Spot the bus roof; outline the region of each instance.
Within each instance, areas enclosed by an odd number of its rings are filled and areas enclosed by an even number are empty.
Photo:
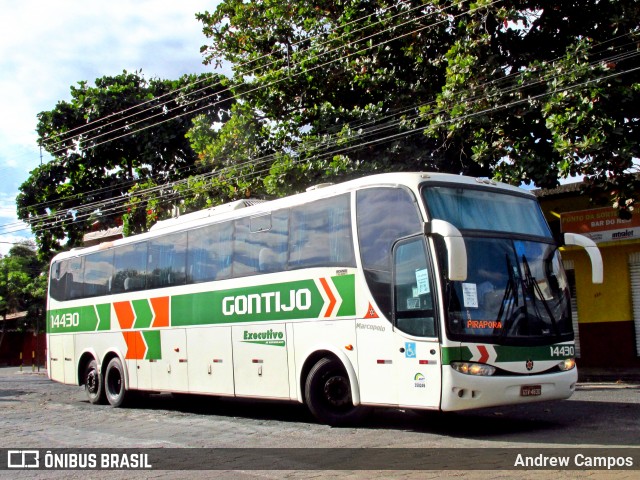
[[[236,201],[158,222],[148,232],[85,248],[78,248],[59,253],[52,261],[70,258],[117,246],[140,241],[188,229],[196,228],[230,219],[248,216],[253,216],[331,196],[364,188],[380,186],[405,186],[415,190],[421,184],[426,182],[456,184],[460,185],[492,187],[507,192],[529,195],[534,198],[533,193],[514,186],[483,178],[477,178],[453,174],[422,172],[399,172],[375,174],[336,184],[322,184],[308,189],[304,192],[273,200],[267,201],[256,199],[249,199]]]

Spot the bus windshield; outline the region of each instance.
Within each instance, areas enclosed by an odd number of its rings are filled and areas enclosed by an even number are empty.
[[[570,306],[569,287],[547,224],[535,199],[523,196],[497,193],[491,190],[459,187],[437,187],[423,188],[423,194],[431,217],[448,221],[460,229],[464,236],[467,253],[467,279],[463,281],[448,281],[446,291],[447,331],[450,338],[463,341],[478,341],[479,337],[486,341],[499,344],[525,344],[537,341],[567,341],[573,339]]]
[[[525,343],[534,338],[558,341],[573,339],[570,311],[569,287],[555,246],[545,243],[510,239],[465,237],[468,257],[468,279],[462,282],[450,282],[447,289],[448,330],[452,339],[463,340],[467,337],[491,337],[493,343]]]
[[[488,189],[440,186],[431,186],[422,190],[431,217],[447,221],[461,230],[480,230],[497,231],[545,237],[551,237],[551,233],[535,198],[501,193]]]

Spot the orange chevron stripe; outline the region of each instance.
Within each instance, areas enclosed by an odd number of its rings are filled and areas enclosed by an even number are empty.
[[[331,317],[330,316],[334,308],[337,303],[337,301],[330,288],[325,278],[320,278],[320,281],[329,299],[329,305],[326,312],[324,316],[325,316],[325,318]]]
[[[122,331],[125,341],[127,345],[127,350],[126,354],[125,359],[137,360],[141,360],[145,358],[147,348],[140,331]]]
[[[135,314],[132,307],[131,303],[128,301],[124,301],[122,302],[114,302],[113,305],[114,309],[120,325],[120,329],[132,329],[135,318]]]
[[[169,327],[169,296],[163,297],[151,298],[150,302],[155,315],[151,327],[155,328],[164,327]]]

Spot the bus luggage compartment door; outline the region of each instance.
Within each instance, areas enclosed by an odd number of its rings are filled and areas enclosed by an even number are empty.
[[[235,392],[237,396],[251,396],[269,398],[290,398],[287,347],[288,342],[285,324],[257,325],[250,325],[234,326],[232,334],[233,340],[233,353]]]

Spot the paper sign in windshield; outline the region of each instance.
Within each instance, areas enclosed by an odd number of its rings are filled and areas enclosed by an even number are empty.
[[[428,278],[428,273],[427,269],[420,269],[415,271],[417,286],[417,295],[421,295],[430,293],[429,283]]]
[[[475,283],[462,283],[463,303],[465,308],[478,308],[477,287]]]

